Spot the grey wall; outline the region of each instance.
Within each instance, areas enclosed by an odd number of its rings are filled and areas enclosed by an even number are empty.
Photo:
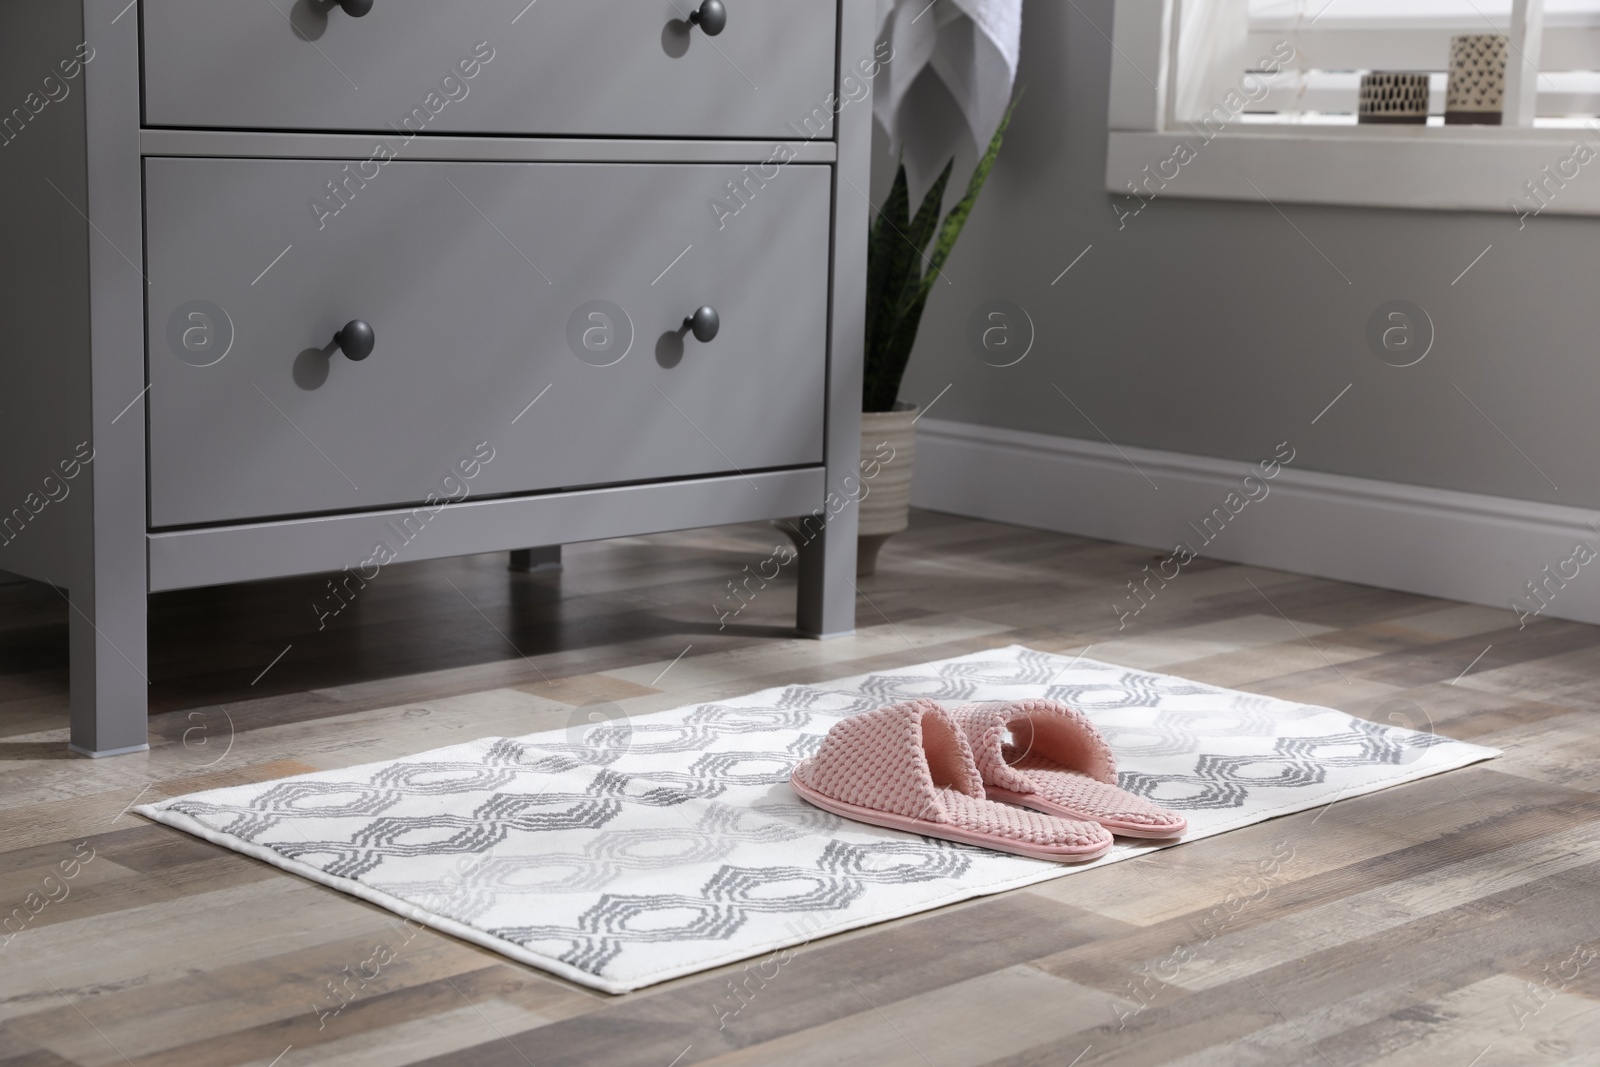
[[[925,404],[952,382],[931,417],[1096,440],[1101,435],[1051,387],[1054,382],[1115,442],[1248,461],[1265,457],[1286,438],[1298,449],[1297,468],[1587,507],[1600,506],[1600,417],[1600,220],[1544,216],[1520,232],[1513,214],[1422,212],[1282,205],[1293,226],[1270,205],[1158,198],[1120,231],[1104,181],[1111,0],[1030,0],[1025,7],[1020,82],[1027,89],[995,170],[949,264],[949,280],[930,302],[901,397]],[[998,297],[1024,306],[1037,326],[1036,346],[1022,364],[1002,369],[984,365],[964,342],[966,321],[979,304]],[[1407,369],[1377,360],[1363,339],[1367,319],[1378,305],[1396,297],[1413,300],[1432,315],[1438,338],[1427,359]],[[885,189],[894,161],[880,154],[874,186]],[[1454,287],[1450,282],[1491,242],[1494,248]],[[1350,382],[1354,387],[1314,427],[1310,422]],[[1094,247],[1058,284],[1050,282],[1089,243]],[[1462,395],[1463,391],[1500,427],[1500,433]]]

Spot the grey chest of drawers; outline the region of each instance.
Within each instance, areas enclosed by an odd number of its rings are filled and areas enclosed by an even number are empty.
[[[819,638],[853,630],[855,514],[847,505],[857,468],[870,114],[863,89],[875,72],[871,0],[456,0],[6,0],[0,11],[0,311],[5,319],[0,374],[0,569],[55,583],[70,600],[72,750],[95,756],[146,747],[146,597],[152,592],[422,559],[806,514],[819,517],[799,559],[798,631]]]

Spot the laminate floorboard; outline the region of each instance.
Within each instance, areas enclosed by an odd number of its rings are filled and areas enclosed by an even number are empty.
[[[244,1067],[828,1065],[1417,1065],[1600,1064],[1600,628],[1543,618],[1521,629],[1511,612],[1201,559],[1120,620],[1152,551],[918,511],[859,589],[857,636],[823,643],[795,638],[793,567],[739,601],[730,589],[783,542],[765,523],[566,547],[563,570],[513,574],[500,554],[392,566],[328,618],[328,575],[162,594],[151,598],[151,752],[96,762],[67,756],[67,604],[37,583],[0,583],[0,911],[28,919],[0,939],[0,1067]],[[560,728],[598,705],[637,714],[782,684],[815,682],[1016,643],[1168,672],[1500,747],[1501,759],[1044,884],[813,941],[775,970],[739,963],[618,997],[595,993],[126,812],[136,802],[400,755],[488,734]],[[337,1012],[328,986],[383,940],[394,961]],[[61,863],[84,857],[62,898],[27,912]],[[1250,877],[1276,856],[1270,879]]]

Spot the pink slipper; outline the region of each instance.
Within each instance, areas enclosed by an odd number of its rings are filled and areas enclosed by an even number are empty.
[[[1079,712],[1050,699],[1030,699],[1017,701],[969,704],[950,712],[965,734],[990,800],[1019,805],[1066,819],[1090,820],[1119,835],[1149,838],[1175,838],[1187,830],[1185,818],[1118,787],[1113,752],[1091,722]]]
[[[1062,861],[1084,861],[1102,856],[1113,844],[1112,835],[1092,821],[1071,821],[985,800],[982,780],[963,732],[947,712],[932,700],[920,699],[849,717],[832,726],[816,755],[801,762],[792,773],[791,783],[801,797],[818,807],[853,820],[1035,858]]]

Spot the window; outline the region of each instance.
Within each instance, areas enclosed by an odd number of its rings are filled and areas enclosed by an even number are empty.
[[[1460,210],[1525,211],[1530,202],[1555,214],[1600,215],[1600,166],[1572,170],[1573,155],[1600,156],[1600,0],[1116,0],[1106,189],[1129,197],[1199,197]],[[1507,59],[1503,125],[1451,125],[1444,117],[1451,37],[1461,34],[1503,35]],[[1369,72],[1412,72],[1427,78],[1429,114],[1424,124],[1357,124],[1360,81]],[[1568,175],[1551,197],[1528,201],[1528,183],[1546,180],[1546,167]]]
[[[1323,0],[1249,0],[1246,55],[1269,55],[1277,42],[1288,42],[1297,58],[1287,69],[1264,77],[1270,87],[1266,98],[1249,108],[1244,121],[1263,123],[1355,124],[1360,75],[1369,71],[1426,72],[1429,76],[1430,125],[1443,125],[1450,37],[1458,34],[1514,32],[1510,0]],[[1530,74],[1535,88],[1534,126],[1569,126],[1600,114],[1600,0],[1545,0],[1538,50],[1538,74]],[[1535,53],[1523,41],[1510,48],[1513,72]]]

